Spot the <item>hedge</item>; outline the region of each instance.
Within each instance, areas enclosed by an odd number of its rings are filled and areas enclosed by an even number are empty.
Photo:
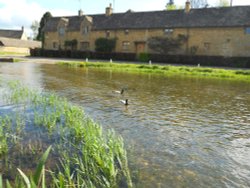
[[[151,54],[144,53],[138,55],[134,53],[117,53],[113,52],[109,53],[100,52],[80,51],[56,50],[47,50],[36,48],[38,49],[31,49],[30,52],[31,56],[36,57],[49,57],[64,58],[68,58],[87,59],[109,60],[111,59],[115,61],[140,61],[151,60],[152,63],[156,62],[159,63],[175,64],[188,65],[212,66],[219,67],[225,67],[246,68],[250,68],[250,57],[234,57],[212,56],[208,56],[186,55],[173,55]]]

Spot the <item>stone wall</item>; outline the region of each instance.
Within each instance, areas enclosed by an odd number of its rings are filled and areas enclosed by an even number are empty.
[[[57,32],[50,32],[46,33],[45,40],[45,49],[56,50],[60,47],[64,50],[64,42],[67,40],[71,40],[76,39],[78,42],[77,50],[82,50],[81,43],[85,42],[89,42],[89,51],[95,51],[95,40],[101,37],[116,38],[117,40],[115,52],[138,53],[138,48],[137,44],[146,44],[140,52],[153,53],[152,49],[149,49],[147,45],[147,41],[150,37],[159,36],[171,36],[176,37],[180,34],[188,36],[188,40],[181,48],[176,54],[185,55],[219,56],[228,57],[250,57],[250,34],[245,33],[245,28],[241,27],[236,27],[234,28],[228,27],[226,28],[177,28],[173,29],[168,33],[162,28],[157,29],[125,30],[93,30],[86,34],[83,34],[82,30],[77,32],[78,31],[70,32],[66,32],[64,36],[59,36]],[[57,45],[53,46],[53,43],[57,43]]]
[[[30,53],[30,49],[29,48],[25,48],[11,47],[0,47],[0,52],[13,53],[24,54],[29,55]]]

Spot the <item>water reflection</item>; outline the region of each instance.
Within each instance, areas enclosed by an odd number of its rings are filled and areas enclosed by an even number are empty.
[[[129,153],[130,166],[134,169],[133,173],[138,177],[135,181],[137,187],[250,187],[250,167],[248,159],[250,155],[250,84],[244,83],[203,79],[194,79],[182,77],[164,77],[155,75],[139,74],[126,74],[128,73],[85,69],[75,69],[50,65],[21,64],[17,65],[0,65],[0,75],[5,78],[23,80],[46,90],[54,91],[80,106],[84,107],[86,113],[102,124],[106,128],[113,128],[123,136]],[[111,91],[126,87],[126,92],[122,95],[115,94]],[[130,104],[127,108],[118,101],[125,98],[129,99]],[[23,74],[23,65],[29,73]]]

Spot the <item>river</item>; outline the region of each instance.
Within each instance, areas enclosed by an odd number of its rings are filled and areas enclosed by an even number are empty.
[[[245,82],[198,78],[190,78],[179,76],[173,76],[169,77],[155,74],[117,72],[97,69],[71,68],[48,64],[22,63],[12,64],[0,63],[0,80],[20,80],[34,87],[55,92],[59,95],[65,97],[73,103],[84,108],[86,113],[106,129],[113,129],[124,138],[125,146],[128,151],[129,166],[134,177],[134,183],[136,187],[150,188],[187,187],[250,187],[250,84]],[[123,95],[117,94],[112,91],[126,88]],[[125,106],[119,102],[124,99],[128,99],[129,105]]]

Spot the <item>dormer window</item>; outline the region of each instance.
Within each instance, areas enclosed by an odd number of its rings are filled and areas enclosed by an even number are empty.
[[[110,36],[110,31],[108,29],[106,32],[106,37],[109,38]]]
[[[84,26],[83,29],[83,34],[86,35],[88,34],[90,30],[89,27],[90,26]]]
[[[174,30],[169,28],[165,28],[167,29],[164,29],[164,34],[169,35],[171,35],[172,34]]]
[[[125,35],[128,35],[129,34],[129,30],[127,28],[124,32]]]
[[[65,34],[65,28],[64,27],[60,27],[58,33],[59,31],[59,36],[64,36]]]
[[[247,27],[245,30],[246,35],[247,34],[250,34],[250,27]]]

